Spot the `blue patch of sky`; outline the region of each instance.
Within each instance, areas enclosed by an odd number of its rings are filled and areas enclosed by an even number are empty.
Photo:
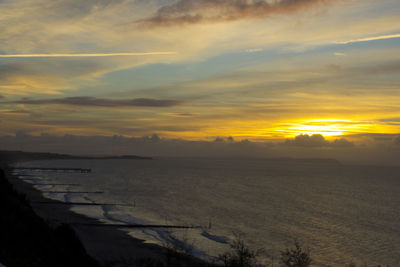
[[[201,61],[171,64],[155,64],[142,66],[129,69],[116,71],[105,75],[100,79],[103,85],[96,85],[96,94],[103,93],[109,93],[110,89],[119,92],[136,90],[140,90],[148,88],[154,88],[181,82],[204,79],[210,77],[222,75],[231,73],[243,67],[274,61],[281,56],[272,50],[263,50],[251,53],[243,51],[234,53],[225,54],[221,55]],[[93,91],[92,87],[81,88],[81,93]]]
[[[285,57],[298,56],[310,56],[318,58],[319,55],[331,55],[334,59],[334,53],[343,53],[351,55],[354,52],[371,49],[380,49],[395,48],[400,47],[400,38],[361,42],[357,42],[346,44],[334,44],[316,47],[306,51],[298,52],[282,49],[269,49],[253,52],[239,51],[241,52],[223,54],[218,56],[201,61],[169,64],[156,64],[146,65],[129,69],[116,71],[105,75],[99,79],[100,83],[92,86],[88,85],[81,87],[79,91],[65,93],[77,95],[99,95],[104,94],[129,92],[146,89],[163,87],[186,81],[207,79],[209,77],[228,75],[248,66],[254,66],[272,63]]]

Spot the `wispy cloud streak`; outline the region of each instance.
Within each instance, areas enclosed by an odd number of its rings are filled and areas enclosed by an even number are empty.
[[[365,42],[379,40],[392,39],[396,38],[400,38],[400,33],[398,34],[385,35],[370,37],[362,38],[350,40],[344,41],[337,41],[336,44],[345,44],[361,42]]]
[[[172,55],[177,54],[177,52],[169,51],[165,52],[144,52],[122,53],[88,53],[66,54],[61,54],[63,53],[57,54],[2,54],[1,53],[0,58],[27,58],[48,57],[102,57],[123,56],[142,56],[163,55]]]

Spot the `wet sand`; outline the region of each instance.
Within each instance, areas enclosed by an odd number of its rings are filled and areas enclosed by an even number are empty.
[[[101,226],[91,226],[90,224],[95,225],[102,224],[99,220],[87,217],[83,215],[75,213],[70,210],[71,205],[65,205],[58,201],[45,198],[40,191],[35,188],[33,184],[24,181],[7,171],[6,174],[9,181],[18,192],[25,194],[36,214],[44,219],[52,228],[64,224],[68,224],[72,226],[85,248],[88,254],[97,260],[101,263],[106,264],[114,263],[119,261],[124,262],[134,262],[140,259],[146,259],[150,258],[156,260],[165,261],[166,249],[157,245],[144,243],[143,241],[129,236],[126,232],[115,227]]]

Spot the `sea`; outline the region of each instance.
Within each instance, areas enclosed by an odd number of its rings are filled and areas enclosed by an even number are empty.
[[[55,168],[91,168],[91,173],[46,171],[40,170],[14,170],[23,180],[30,176],[30,181],[38,190],[54,192],[42,192],[45,197],[67,202],[102,203],[106,205],[71,205],[71,210],[110,224],[131,224],[194,227],[190,228],[147,227],[143,228],[122,228],[131,236],[153,243],[182,250],[203,259],[211,261],[229,249],[231,241],[239,239],[256,252],[260,263],[278,265],[281,252],[290,247],[297,241],[303,249],[308,250],[315,266],[345,266],[352,263],[374,266],[400,266],[400,167],[348,165],[330,161],[275,159],[219,159],[197,158],[156,158],[152,160],[119,159],[57,160],[36,161],[19,163],[15,166]],[[48,185],[52,183],[73,185]]]

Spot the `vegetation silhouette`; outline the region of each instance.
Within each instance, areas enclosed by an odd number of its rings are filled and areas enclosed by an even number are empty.
[[[0,241],[0,255],[1,263],[7,266],[38,266],[42,267],[51,266],[101,266],[87,254],[82,244],[71,227],[67,225],[61,225],[54,229],[50,228],[43,219],[36,215],[27,200],[25,195],[18,193],[8,181],[5,176],[4,170],[0,169]]]
[[[258,252],[251,250],[245,243],[239,234],[234,234],[235,238],[230,244],[231,251],[226,252],[218,256],[218,260],[226,267],[252,267],[257,265],[257,258]]]
[[[310,251],[307,247],[304,251],[300,244],[296,239],[294,242],[294,247],[290,248],[286,248],[286,250],[281,252],[281,266],[288,267],[308,267],[312,264],[312,260],[310,256]]]
[[[222,263],[224,267],[249,267],[266,266],[258,263],[257,259],[258,255],[262,252],[262,249],[255,251],[249,248],[241,238],[239,235],[235,234],[235,238],[230,244],[231,251],[226,252],[218,256],[218,260]],[[304,250],[296,239],[294,242],[294,248],[288,248],[281,252],[280,265],[282,267],[307,267],[311,266],[312,261],[309,249]],[[275,266],[273,262],[267,266],[271,267]]]

